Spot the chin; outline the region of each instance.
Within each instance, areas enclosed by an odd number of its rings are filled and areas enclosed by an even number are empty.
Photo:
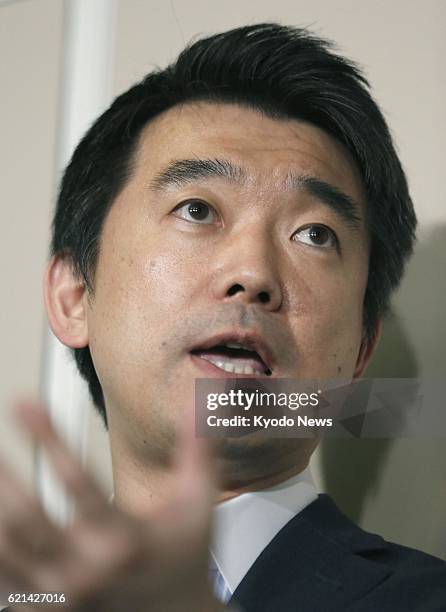
[[[300,466],[304,469],[317,443],[314,438],[278,438],[266,437],[253,434],[237,438],[225,438],[218,447],[217,455],[222,487],[226,489],[238,488],[252,484],[257,480],[274,476],[278,473],[294,470]]]

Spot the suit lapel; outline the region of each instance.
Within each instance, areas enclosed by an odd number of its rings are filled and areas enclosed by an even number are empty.
[[[367,559],[367,555],[386,548],[386,542],[380,537],[364,532],[342,515],[327,495],[322,495],[287,524],[259,556],[234,593],[232,600],[237,602],[248,612],[291,612],[295,610],[301,612],[338,610],[343,609],[351,602],[362,597],[389,576],[391,571],[387,566]]]

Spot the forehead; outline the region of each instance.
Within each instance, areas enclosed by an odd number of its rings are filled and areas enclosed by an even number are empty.
[[[178,159],[221,157],[229,160],[243,169],[253,185],[267,184],[277,186],[285,181],[290,172],[315,176],[331,183],[360,202],[364,201],[363,185],[356,164],[345,147],[321,129],[307,122],[293,119],[273,119],[256,110],[235,104],[199,102],[194,102],[175,106],[153,119],[145,128],[142,133],[136,158],[136,174],[151,175]]]

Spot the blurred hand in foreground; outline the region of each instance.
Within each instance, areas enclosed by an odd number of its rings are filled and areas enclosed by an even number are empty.
[[[127,514],[113,506],[92,478],[67,448],[55,430],[44,408],[36,403],[24,403],[17,406],[17,415],[22,426],[45,451],[66,491],[75,500],[77,511],[75,520],[69,528],[63,529],[53,523],[44,511],[37,497],[29,493],[5,465],[0,462],[0,579],[3,593],[45,593],[49,591],[66,594],[67,604],[11,604],[9,609],[17,611],[66,609],[75,612],[108,612],[128,610],[135,612],[218,612],[228,609],[214,597],[208,578],[209,546],[211,516],[215,493],[211,452],[205,440],[196,439],[190,416],[179,428],[174,463],[174,485],[169,499],[143,520]]]

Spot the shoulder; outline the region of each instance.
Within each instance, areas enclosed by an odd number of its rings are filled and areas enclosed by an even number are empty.
[[[336,612],[340,611],[361,612],[422,612],[446,610],[446,563],[425,553],[385,541],[381,536],[364,531],[341,512],[331,498],[326,495],[321,495],[288,522],[258,557],[235,591],[232,599],[247,612],[288,612],[295,609],[304,612]]]
[[[386,542],[387,547],[386,552],[376,555],[371,554],[367,556],[368,560],[381,564],[391,569],[391,573],[378,585],[359,602],[350,609],[358,612],[367,611],[379,608],[380,612],[394,612],[399,611],[410,612],[446,611],[446,562],[438,558],[419,551],[392,543]]]
[[[388,541],[384,541],[386,545],[386,552],[385,559],[388,565],[402,572],[411,572],[414,570],[428,570],[432,569],[436,571],[446,571],[446,561],[439,558],[418,550]]]
[[[388,578],[379,585],[375,590],[365,597],[361,605],[356,610],[369,610],[379,603],[381,612],[393,612],[397,610],[427,612],[431,610],[446,611],[446,561],[418,550],[383,540],[385,546],[380,553],[369,553],[367,558],[376,563],[384,564],[393,571]]]
[[[305,508],[301,514],[301,518],[313,528],[346,549],[364,558],[370,559],[377,563],[386,563],[389,568],[403,572],[411,572],[415,569],[432,569],[441,571],[446,569],[446,561],[421,551],[385,540],[382,536],[364,530],[342,513],[331,498],[325,494],[321,494],[316,501]]]
[[[357,611],[378,609],[382,612],[413,611],[446,610],[446,561],[415,549],[387,541],[379,535],[365,531],[345,516],[328,496],[322,494],[314,503],[314,507],[309,506],[302,518],[307,521],[314,527],[347,551],[353,552],[356,557],[387,570],[387,576],[359,601],[354,602],[348,610]]]

